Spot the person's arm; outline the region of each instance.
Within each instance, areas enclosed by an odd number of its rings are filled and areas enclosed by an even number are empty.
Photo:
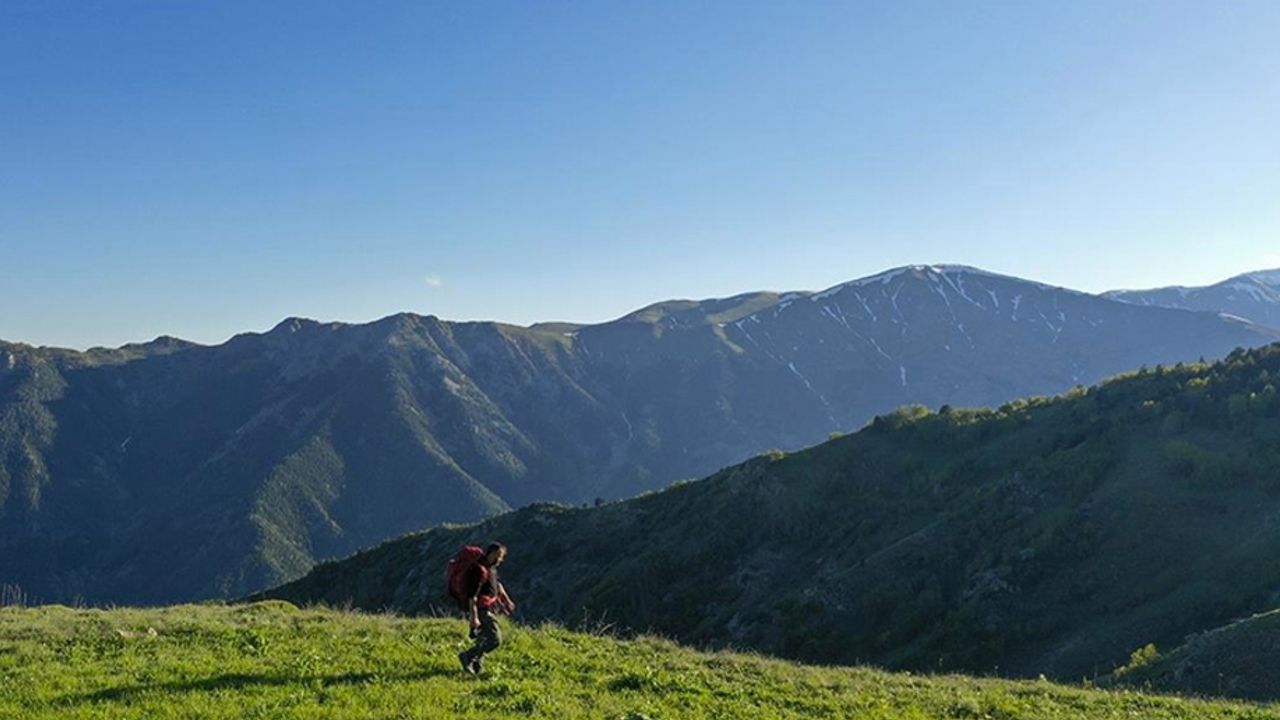
[[[480,581],[475,583],[475,588],[469,600],[469,615],[470,625],[473,629],[480,627],[480,622],[478,610],[478,597],[485,583],[485,573],[482,568],[478,568],[472,571],[478,571],[480,575]]]
[[[515,604],[508,594],[503,584],[499,582],[498,585],[498,593],[507,610],[508,614],[514,611]]]

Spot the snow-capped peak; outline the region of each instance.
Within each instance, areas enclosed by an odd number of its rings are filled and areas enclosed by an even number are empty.
[[[845,282],[831,287],[810,296],[810,299],[816,302],[827,298],[845,289],[887,284],[896,278],[911,272],[941,274],[948,268],[965,268],[965,266],[953,265],[909,265],[891,269],[869,276]]]
[[[874,275],[845,282],[809,296],[810,300],[817,302],[825,299],[845,289],[887,284],[896,278],[908,273],[919,273],[929,277],[941,277],[973,276],[1019,282],[1045,289],[1060,290],[1075,293],[1079,292],[1038,282],[1001,274],[962,264],[934,264],[932,265],[909,265],[891,269]]]

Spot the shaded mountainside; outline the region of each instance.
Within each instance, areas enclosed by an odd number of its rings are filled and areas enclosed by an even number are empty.
[[[541,479],[536,492],[564,496],[554,479],[582,475],[590,455],[551,452],[557,447],[608,447],[591,418],[599,404],[576,386],[564,344],[526,331],[489,324],[452,324],[405,314],[365,326],[338,326],[291,320],[266,334],[240,336],[224,345],[181,352],[64,360],[34,350],[9,349],[18,362],[4,378],[17,385],[2,417],[6,470],[0,473],[2,576],[36,596],[152,602],[162,598],[225,595],[303,572],[317,558],[341,553],[426,524],[476,518],[510,508],[503,496],[525,503],[535,495],[525,480],[533,472]],[[502,409],[503,387],[481,391],[461,366],[498,365],[506,377],[488,376],[495,383],[524,394]]]
[[[0,717],[29,719],[110,718],[114,720],[316,720],[365,720],[390,717],[424,720],[490,720],[494,718],[577,720],[718,719],[722,718],[903,720],[987,718],[1006,720],[1277,720],[1280,709],[1237,702],[1193,700],[1132,691],[1100,691],[1045,682],[889,673],[874,669],[812,667],[731,652],[699,653],[652,636],[628,640],[569,631],[555,626],[525,627],[504,622],[504,645],[486,659],[485,672],[478,678],[462,674],[456,654],[467,645],[463,622],[295,608],[279,601],[232,608],[208,604],[149,609],[75,610],[64,607],[0,608],[0,676],[8,680],[0,693]]]
[[[424,613],[441,603],[440,568],[462,542],[501,538],[513,548],[504,576],[526,618],[603,619],[628,629],[658,631],[697,645],[743,647],[809,661],[877,664],[897,668],[970,671],[1078,680],[1103,674],[1126,662],[1132,650],[1151,642],[1170,648],[1185,636],[1280,602],[1280,345],[1231,355],[1225,362],[1146,370],[1052,399],[1024,399],[993,410],[904,410],[879,418],[864,430],[798,453],[768,455],[658,493],[589,510],[537,505],[469,527],[440,528],[396,540],[342,561],[322,564],[305,578],[266,593],[268,598]]]
[[[1154,689],[1158,691],[1209,696],[1229,697],[1272,702],[1280,699],[1280,678],[1275,671],[1280,664],[1280,609],[1250,617],[1215,629],[1192,635],[1171,651],[1163,653],[1156,647],[1135,653],[1131,662],[1104,680],[1107,686],[1128,686]]]
[[[0,344],[0,579],[44,600],[147,603],[239,594],[301,576],[318,559],[340,556],[408,531],[448,521],[469,521],[543,499],[579,503],[627,496],[706,474],[770,448],[803,448],[905,403],[991,405],[1022,395],[1057,392],[1141,365],[1223,355],[1237,346],[1255,346],[1273,339],[1268,330],[1215,315],[1132,305],[958,266],[915,266],[844,284],[820,293],[752,293],[722,300],[662,302],[610,323],[590,326],[550,323],[524,328],[485,322],[455,323],[404,313],[362,326],[289,319],[265,334],[244,334],[213,348],[171,340],[85,353]]]
[[[1244,274],[1206,287],[1171,287],[1146,290],[1120,290],[1104,293],[1105,297],[1134,304],[1226,313],[1274,328],[1280,328],[1280,270],[1272,270]]]

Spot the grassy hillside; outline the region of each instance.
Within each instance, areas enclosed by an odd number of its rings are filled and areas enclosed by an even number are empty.
[[[570,632],[551,626],[534,629],[509,626],[509,643],[490,659],[487,675],[478,679],[462,675],[454,657],[464,643],[462,622],[307,610],[276,602],[237,607],[182,606],[151,610],[73,610],[58,606],[0,609],[0,717],[29,719],[120,718],[233,718],[240,720],[259,718],[532,718],[633,720],[667,718],[778,718],[855,717],[868,720],[923,720],[927,718],[1090,719],[1126,718],[1207,720],[1280,718],[1280,709],[1234,703],[1187,700],[1129,691],[1108,692],[1070,688],[1041,681],[1012,682],[948,676],[926,677],[864,669],[814,668],[730,653],[700,654],[654,638],[625,641]]]
[[[1056,398],[1031,398],[988,411],[909,409],[878,420],[865,430],[796,454],[775,453],[653,495],[589,510],[538,505],[473,527],[434,529],[316,569],[306,578],[269,593],[282,599],[426,613],[441,598],[439,569],[461,542],[500,538],[513,547],[505,577],[529,619],[606,618],[624,628],[656,630],[694,645],[746,647],[795,659],[935,671],[939,669],[1072,680],[1105,675],[1147,643],[1173,648],[1184,636],[1280,605],[1280,448],[1280,346],[1234,354],[1223,363],[1150,369]]]
[[[1150,687],[1165,691],[1272,701],[1280,698],[1280,676],[1275,672],[1280,663],[1280,611],[1271,611],[1191,636],[1182,645],[1164,653],[1157,647],[1138,651],[1129,663],[1105,681],[1112,686]]]

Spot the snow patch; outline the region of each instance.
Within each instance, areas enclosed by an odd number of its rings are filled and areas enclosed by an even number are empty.
[[[775,317],[783,310],[784,310],[797,300],[808,297],[806,294],[797,292],[789,292],[780,296],[778,303],[772,307]],[[756,316],[753,313],[752,317]]]
[[[1039,288],[1066,292],[1077,295],[1089,295],[1079,291],[988,271],[971,266],[959,264],[935,264],[933,265],[911,265],[895,268],[869,276],[842,283],[808,296],[812,300],[816,301],[825,299],[846,289],[888,284],[892,280],[908,273],[916,272],[945,279],[951,284],[966,277],[990,278],[1028,284]],[[1276,282],[1280,285],[1280,270],[1276,270]],[[957,291],[964,295],[966,294],[957,286]],[[972,298],[965,297],[972,303]]]
[[[945,275],[972,276],[990,278],[1022,283],[1042,289],[1058,291],[1081,296],[1088,296],[1090,294],[1068,288],[1061,287],[1026,279],[993,272],[970,266],[955,264],[932,265],[930,268]]]
[[[805,386],[812,394],[818,398],[827,409],[828,413],[828,417],[834,426],[838,424],[830,412],[830,405],[824,396],[816,391],[812,386],[808,379],[796,368],[794,362],[788,362],[789,369],[803,382]]]
[[[899,284],[890,297],[891,303],[899,319],[906,321],[897,302],[898,296],[903,288],[903,284]]]
[[[958,275],[954,280],[947,274],[943,273],[941,276],[961,297],[971,304],[981,309],[985,309],[982,305],[971,298],[964,289],[963,282],[963,275]]]
[[[892,357],[885,352],[878,343],[873,337],[868,337],[867,339],[880,355],[887,359],[892,360]]]
[[[835,321],[842,324],[847,328],[849,328],[847,320],[840,316],[838,316],[833,312],[829,306],[823,304],[822,309],[823,313],[825,314]]]
[[[858,299],[865,311],[870,317],[873,322],[878,322],[877,317],[871,309],[866,301],[861,294],[855,293],[855,297]]]
[[[849,288],[863,287],[875,284],[886,284],[895,278],[905,273],[920,269],[924,266],[910,266],[893,269],[874,275],[842,283],[810,296],[813,301],[822,300],[843,290]]]
[[[1243,324],[1252,325],[1253,322],[1245,318],[1228,313],[1218,313],[1219,317],[1227,321],[1236,322]]]
[[[1036,311],[1046,325],[1054,334],[1052,341],[1055,345],[1058,340],[1063,327],[1062,325],[1056,326],[1040,311]],[[1060,311],[1059,315],[1064,318],[1065,317]]]
[[[1242,282],[1234,282],[1227,286],[1229,289],[1241,291],[1249,295],[1255,302],[1274,303],[1278,300],[1265,289],[1255,284]]]
[[[949,310],[951,310],[951,303],[949,298],[939,282],[936,276],[930,276],[931,286],[935,293],[942,297]],[[954,317],[954,311],[952,311],[953,319]]]

